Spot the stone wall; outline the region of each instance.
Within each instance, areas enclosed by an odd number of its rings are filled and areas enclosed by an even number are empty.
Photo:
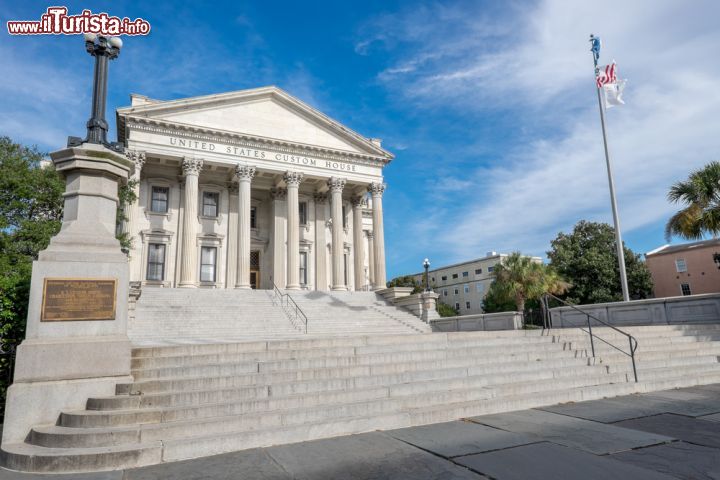
[[[720,323],[720,294],[704,294],[687,296],[652,299],[578,306],[578,308],[594,317],[615,326],[684,324],[699,323]],[[587,315],[570,307],[560,307],[551,309],[552,326],[556,328],[582,326],[587,324]],[[601,323],[591,317],[592,324],[597,326]]]
[[[522,329],[523,323],[523,316],[521,312],[499,312],[501,313],[483,314],[479,314],[451,317],[446,317],[434,320],[429,322],[434,332],[478,331],[515,330]]]

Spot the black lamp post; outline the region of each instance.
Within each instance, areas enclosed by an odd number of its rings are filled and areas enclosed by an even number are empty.
[[[428,292],[430,291],[429,280],[429,274],[428,272],[430,264],[428,258],[425,258],[423,264],[425,271],[425,291]]]
[[[84,35],[86,50],[90,55],[95,57],[92,110],[90,118],[87,123],[87,136],[84,140],[79,137],[68,137],[68,146],[79,146],[85,143],[99,144],[116,151],[122,152],[124,147],[121,143],[107,141],[108,124],[105,118],[109,61],[117,58],[122,47],[122,40],[118,37],[106,37],[89,33]]]

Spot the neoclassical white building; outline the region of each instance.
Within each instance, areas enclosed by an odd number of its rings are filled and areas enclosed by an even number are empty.
[[[129,253],[131,281],[140,281],[143,285],[188,288],[264,288],[327,290],[361,290],[386,286],[382,199],[384,188],[382,172],[394,156],[382,148],[379,140],[365,138],[274,86],[163,102],[132,94],[132,106],[117,109],[118,139],[126,144],[128,158],[136,164],[134,177],[138,201],[129,207],[123,228],[131,238],[133,246]]]

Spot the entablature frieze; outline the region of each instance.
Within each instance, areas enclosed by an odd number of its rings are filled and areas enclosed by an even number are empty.
[[[310,156],[318,159],[345,162],[382,168],[392,160],[386,158],[359,153],[285,141],[264,137],[260,137],[237,133],[221,131],[199,127],[179,124],[155,119],[126,117],[128,131],[135,130],[172,137],[178,137],[193,140],[218,143],[243,148],[262,150],[267,149],[282,154],[305,156]]]

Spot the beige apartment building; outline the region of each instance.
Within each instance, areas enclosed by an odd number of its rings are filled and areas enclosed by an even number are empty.
[[[654,285],[654,294],[656,298],[720,292],[720,239],[709,240],[677,245],[665,245],[650,252],[646,253],[646,263],[651,273]]]
[[[429,279],[431,287],[439,296],[438,301],[456,308],[460,315],[467,315],[483,313],[483,302],[486,294],[493,280],[492,273],[496,265],[502,262],[508,255],[494,252],[487,252],[485,257],[429,270]],[[424,272],[411,275],[422,285]],[[538,262],[543,262],[540,257],[531,257]]]

